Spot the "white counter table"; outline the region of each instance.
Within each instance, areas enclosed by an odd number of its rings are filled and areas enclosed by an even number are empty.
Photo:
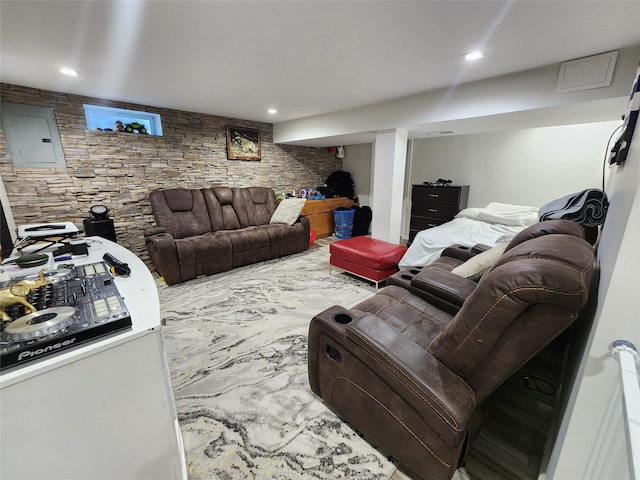
[[[89,256],[73,257],[75,265],[100,262],[107,251],[130,266],[132,275],[126,277],[115,276],[115,283],[131,315],[132,328],[29,364],[4,372],[0,376],[0,479],[186,479],[184,452],[160,329],[160,314],[157,290],[152,276],[142,261],[124,247],[100,237],[88,237]]]

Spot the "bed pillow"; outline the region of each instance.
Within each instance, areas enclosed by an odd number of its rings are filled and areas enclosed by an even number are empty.
[[[537,214],[539,210],[538,207],[506,204],[492,202],[478,214],[478,220],[512,226],[528,226],[538,222]]]
[[[482,208],[470,207],[471,208],[466,208],[461,210],[460,212],[456,214],[454,218],[456,218],[477,219],[479,214],[481,213],[483,209]]]
[[[285,199],[280,202],[273,214],[270,220],[270,224],[282,224],[293,225],[298,218],[304,206],[306,199],[304,198],[293,198],[289,199]]]
[[[509,243],[501,243],[490,249],[476,255],[460,265],[451,270],[451,273],[468,278],[474,281],[479,281],[483,274],[498,260],[505,250],[508,244]]]

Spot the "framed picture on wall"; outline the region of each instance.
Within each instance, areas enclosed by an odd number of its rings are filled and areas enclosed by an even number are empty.
[[[226,126],[227,144],[227,158],[237,160],[261,160],[261,137],[260,130],[241,127]]]

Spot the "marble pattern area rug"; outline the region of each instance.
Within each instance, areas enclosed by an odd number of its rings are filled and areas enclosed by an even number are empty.
[[[169,287],[158,281],[164,341],[185,449],[189,479],[388,479],[395,470],[395,465],[358,435],[351,427],[340,420],[309,388],[307,373],[307,339],[309,322],[314,315],[335,304],[348,307],[374,294],[374,285],[335,271],[329,275],[329,242],[323,238],[306,252],[239,268],[223,273]]]

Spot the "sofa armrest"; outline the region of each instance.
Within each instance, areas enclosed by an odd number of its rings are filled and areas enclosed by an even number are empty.
[[[182,280],[180,265],[175,240],[170,234],[161,232],[150,234],[146,233],[153,229],[147,229],[145,232],[145,243],[152,263],[158,272],[163,278],[168,285],[173,285],[181,282]]]
[[[462,245],[456,244],[450,246],[446,248],[442,251],[441,256],[455,258],[464,262],[469,259],[476,255],[479,252],[474,252],[471,247],[467,247]]]
[[[295,223],[300,223],[304,226],[307,226],[307,228],[310,224],[308,216],[299,216]]]
[[[449,445],[455,445],[460,441],[462,433],[466,428],[476,405],[475,394],[468,384],[424,349],[374,315],[367,313],[348,324],[346,331],[346,337],[371,356],[378,365],[369,365],[397,391],[407,391],[405,397],[413,406]]]
[[[156,235],[158,234],[167,233],[167,231],[165,227],[159,227],[155,226],[157,227],[152,227],[145,229],[143,233],[145,237]]]
[[[471,248],[472,252],[473,252],[476,254],[481,253],[490,249],[494,247],[484,244],[477,244],[472,247]]]
[[[463,246],[465,245],[456,244],[448,247],[443,250],[441,256],[446,256],[450,257],[455,258],[464,262],[468,260],[476,255],[492,248],[491,246],[484,244],[476,244],[471,247]]]
[[[477,283],[467,278],[452,273],[446,270],[437,268],[424,269],[411,280],[411,287],[442,300],[454,306],[461,307],[466,299],[477,287]]]

